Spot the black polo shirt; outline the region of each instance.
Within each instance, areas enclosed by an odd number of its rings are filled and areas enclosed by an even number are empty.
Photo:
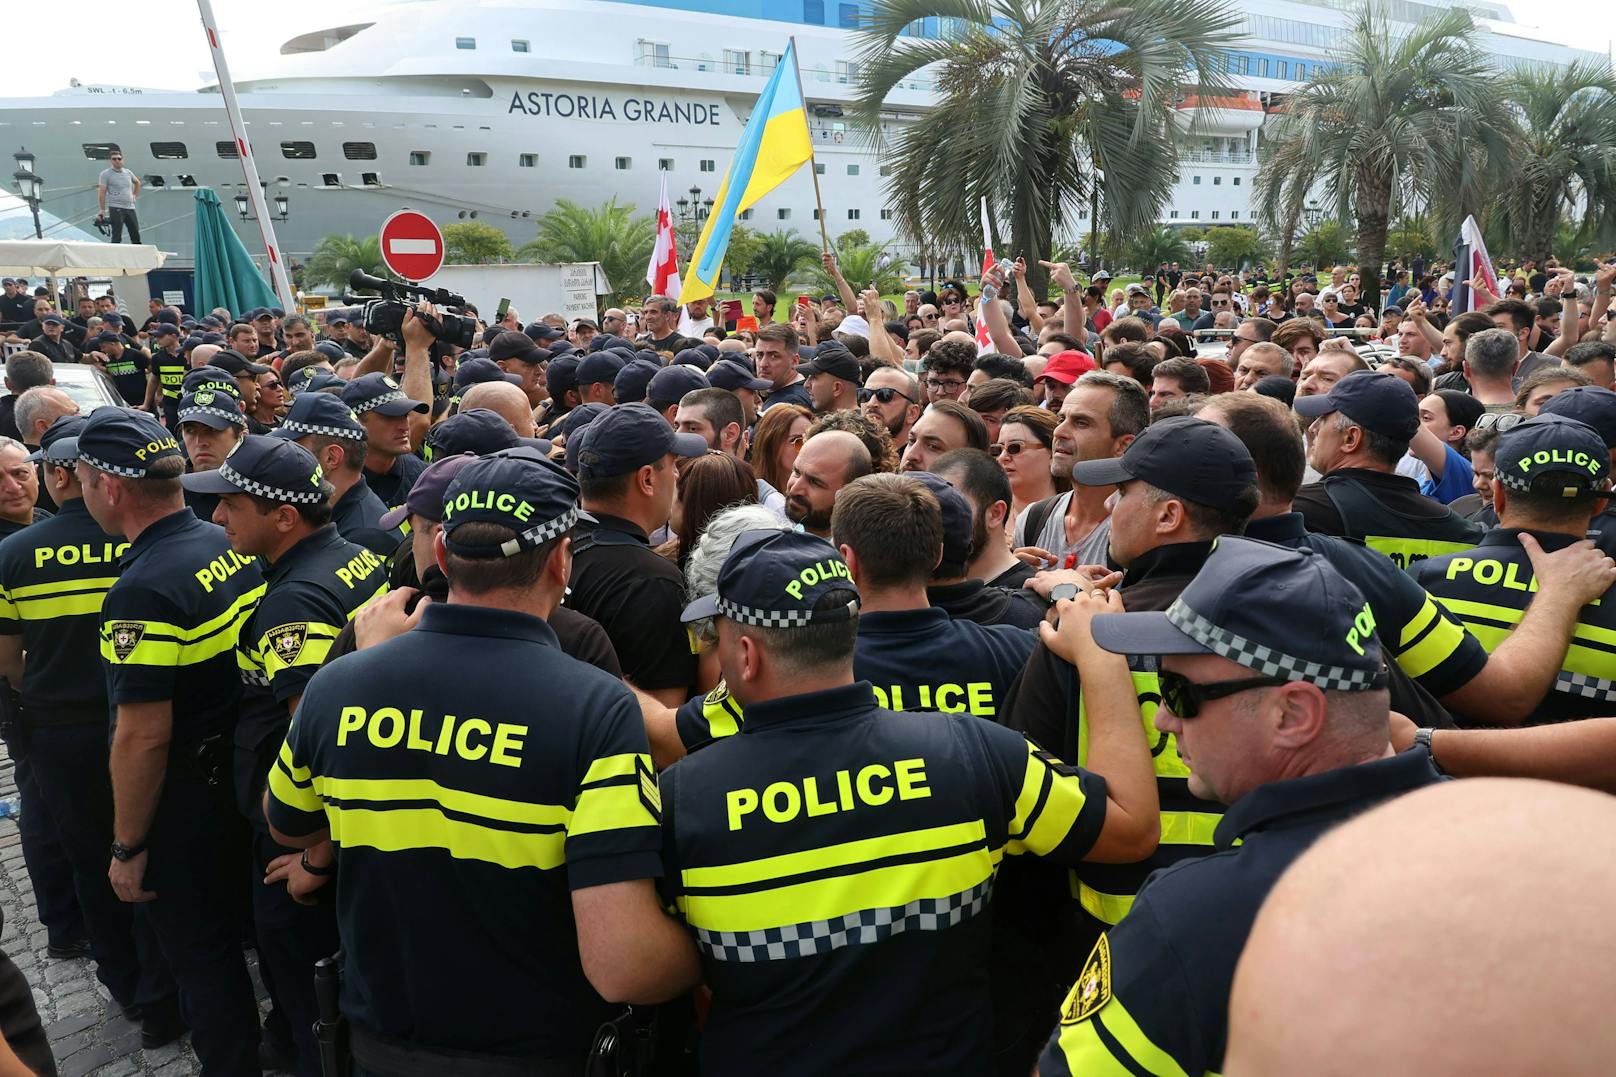
[[[74,498],[63,504],[55,515],[0,541],[0,634],[21,636],[27,659],[19,691],[30,722],[105,722],[107,700],[107,679],[97,675],[102,603],[119,574],[120,558],[130,544],[105,533],[90,515],[82,499]]]
[[[778,404],[795,404],[812,409],[812,399],[806,387],[805,380],[800,380],[782,388],[769,392],[762,410],[766,410]]]
[[[674,563],[652,551],[645,531],[629,520],[595,511],[596,524],[581,520],[574,530],[572,575],[565,605],[597,621],[608,634],[628,680],[647,691],[675,688],[687,691],[696,683],[696,659],[681,618],[685,601],[684,580]]]
[[[991,585],[982,580],[974,579],[943,585],[932,585],[927,588],[927,597],[932,605],[942,609],[953,619],[969,621],[984,625],[1008,625],[1025,629],[1035,629],[1042,621],[1047,607],[1033,591]]]
[[[1486,530],[1481,525],[1467,521],[1445,505],[1421,494],[1413,478],[1366,469],[1348,468],[1333,472],[1319,482],[1302,486],[1293,502],[1293,509],[1302,515],[1308,531],[1360,540],[1390,557],[1403,569],[1430,556],[1462,550],[1474,544]]]
[[[330,523],[301,540],[266,569],[264,595],[243,626],[237,645],[237,664],[244,687],[240,718],[235,729],[235,774],[238,802],[249,821],[262,829],[261,796],[264,780],[284,739],[291,718],[288,704],[302,694],[313,674],[320,668],[339,632],[368,601],[387,592],[388,579],[385,559],[345,538]]]
[[[79,361],[80,351],[65,334],[61,339],[53,341],[47,336],[39,336],[28,343],[28,349],[49,359],[54,363],[70,363]]]
[[[384,557],[389,557],[396,552],[406,533],[403,526],[391,529],[382,529],[380,519],[389,509],[373,491],[365,473],[360,475],[354,484],[333,505],[331,521],[344,538],[367,548]]]
[[[1029,853],[1070,863],[1086,855],[1104,824],[1104,780],[1053,760],[1013,732],[970,715],[901,714],[875,706],[870,683],[856,683],[751,707],[745,730],[675,764],[663,774],[665,893],[694,932],[712,999],[702,1039],[702,1072],[711,1075],[935,1074],[977,1077],[992,1070],[992,1012],[986,968],[992,941],[988,911],[1000,857]]]
[[[580,1061],[600,1021],[615,1012],[595,995],[581,969],[570,897],[573,890],[660,876],[659,799],[639,706],[623,683],[562,653],[548,624],[524,613],[446,603],[429,605],[415,629],[321,669],[308,684],[269,780],[269,820],[280,833],[305,836],[328,828],[342,862],[336,909],[346,962],[341,1008],[350,1019],[381,1036],[431,1048]]]
[[[124,400],[130,407],[138,407],[144,403],[149,379],[148,374],[154,359],[141,349],[125,347],[119,359],[106,358],[103,363],[105,371]],[[156,354],[162,356],[164,363],[170,365],[176,361],[184,364],[185,356],[180,353],[169,353],[161,349],[156,349]]]
[[[1015,565],[992,579],[986,581],[989,586],[1013,589],[1022,589],[1025,582],[1035,576],[1035,570],[1030,566],[1018,560]]]
[[[396,457],[393,467],[385,473],[374,472],[367,466],[362,473],[372,491],[388,509],[404,504],[415,481],[428,465],[421,457],[411,453]]]
[[[1389,758],[1260,786],[1230,806],[1217,827],[1212,854],[1155,874],[1140,893],[1128,917],[1102,937],[1074,984],[1038,1069],[1041,1077],[1080,1077],[1085,1074],[1152,1073],[1208,1074],[1222,1072],[1228,1027],[1229,997],[1236,965],[1261,904],[1284,871],[1328,829],[1384,801],[1440,781],[1427,751],[1414,749]]]
[[[234,651],[240,629],[265,589],[257,561],[232,552],[221,527],[198,520],[190,510],[181,508],[144,529],[121,557],[121,577],[110,588],[103,603],[100,648],[107,669],[109,698],[115,721],[118,704],[173,701],[173,736],[169,755],[206,737],[228,733],[236,721],[241,688]]]

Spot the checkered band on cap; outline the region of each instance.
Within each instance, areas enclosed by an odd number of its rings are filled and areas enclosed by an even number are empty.
[[[362,414],[388,403],[406,398],[406,394],[400,390],[394,390],[359,404],[352,405],[351,409],[357,414]]]
[[[827,953],[847,946],[877,943],[909,931],[937,931],[951,929],[984,911],[994,884],[991,877],[964,891],[939,898],[922,898],[902,906],[858,910],[839,917],[758,930],[731,932],[697,928],[697,945],[714,960],[750,963],[798,958]]]
[[[514,556],[526,549],[531,549],[539,546],[572,528],[578,520],[578,510],[574,506],[561,516],[520,533],[518,537],[501,543],[500,548],[505,557]]]
[[[115,465],[100,460],[81,451],[78,458],[98,470],[126,478],[143,478],[146,474],[146,470]]]
[[[1500,483],[1507,488],[1521,492],[1530,492],[1532,488],[1532,475],[1516,475],[1512,469],[1498,469],[1495,474]],[[1565,485],[1560,488],[1560,497],[1571,498],[1586,493],[1596,488],[1573,472],[1558,472],[1565,479]]]
[[[310,435],[315,435],[332,437],[351,440],[365,440],[366,434],[351,429],[312,424],[295,421],[284,420],[280,425],[280,429],[293,433],[299,436]]]
[[[293,491],[276,488],[244,476],[230,466],[228,459],[218,469],[221,477],[246,493],[262,497],[274,501],[293,503],[316,504],[325,500],[325,494],[318,488],[307,491]]]
[[[246,419],[238,412],[230,412],[223,409],[204,406],[195,406],[178,411],[179,422],[184,423],[190,417],[201,414],[212,415],[226,419],[236,425],[246,427]]]
[[[1382,686],[1384,679],[1380,671],[1359,670],[1296,658],[1267,645],[1254,642],[1218,626],[1190,608],[1179,598],[1166,610],[1166,617],[1176,628],[1219,655],[1262,674],[1309,682],[1326,691],[1360,691]]]
[[[718,612],[733,621],[758,627],[782,629],[803,627],[812,623],[821,623],[848,619],[858,608],[857,600],[851,601],[844,606],[826,610],[798,610],[784,611],[762,610],[736,603],[721,596],[715,601]]]

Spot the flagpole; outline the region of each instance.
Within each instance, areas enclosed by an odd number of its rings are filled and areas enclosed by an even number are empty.
[[[822,235],[822,252],[828,252],[831,246],[826,225],[826,217],[818,181],[817,160],[814,152],[812,132],[810,128],[809,134],[810,162],[818,216],[818,221]],[[800,58],[795,49],[795,38],[793,34],[788,39],[791,46],[794,68],[799,90],[799,97],[802,101],[806,119],[807,107],[806,96],[803,90],[800,69]]]

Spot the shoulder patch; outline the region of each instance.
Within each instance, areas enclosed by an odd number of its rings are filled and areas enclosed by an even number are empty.
[[[720,704],[729,697],[727,683],[721,679],[717,685],[703,698],[706,705],[713,705]]]
[[[649,762],[648,756],[636,756],[636,767],[639,795],[642,803],[656,820],[661,821],[661,805],[660,792],[657,777]]]
[[[1086,1020],[1103,1007],[1111,999],[1111,962],[1107,935],[1101,935],[1062,1007],[1061,1025],[1074,1025]]]
[[[117,661],[125,661],[138,646],[146,630],[146,623],[137,621],[113,621],[108,626],[113,653]]]
[[[278,659],[287,664],[294,663],[300,654],[306,642],[308,633],[308,622],[300,622],[280,625],[269,630],[266,636]]]

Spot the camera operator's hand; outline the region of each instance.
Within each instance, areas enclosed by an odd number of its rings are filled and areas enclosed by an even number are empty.
[[[416,307],[407,312],[403,320],[402,329],[406,352],[416,349],[429,349],[435,338],[434,326],[436,318],[432,305],[423,299]]]

